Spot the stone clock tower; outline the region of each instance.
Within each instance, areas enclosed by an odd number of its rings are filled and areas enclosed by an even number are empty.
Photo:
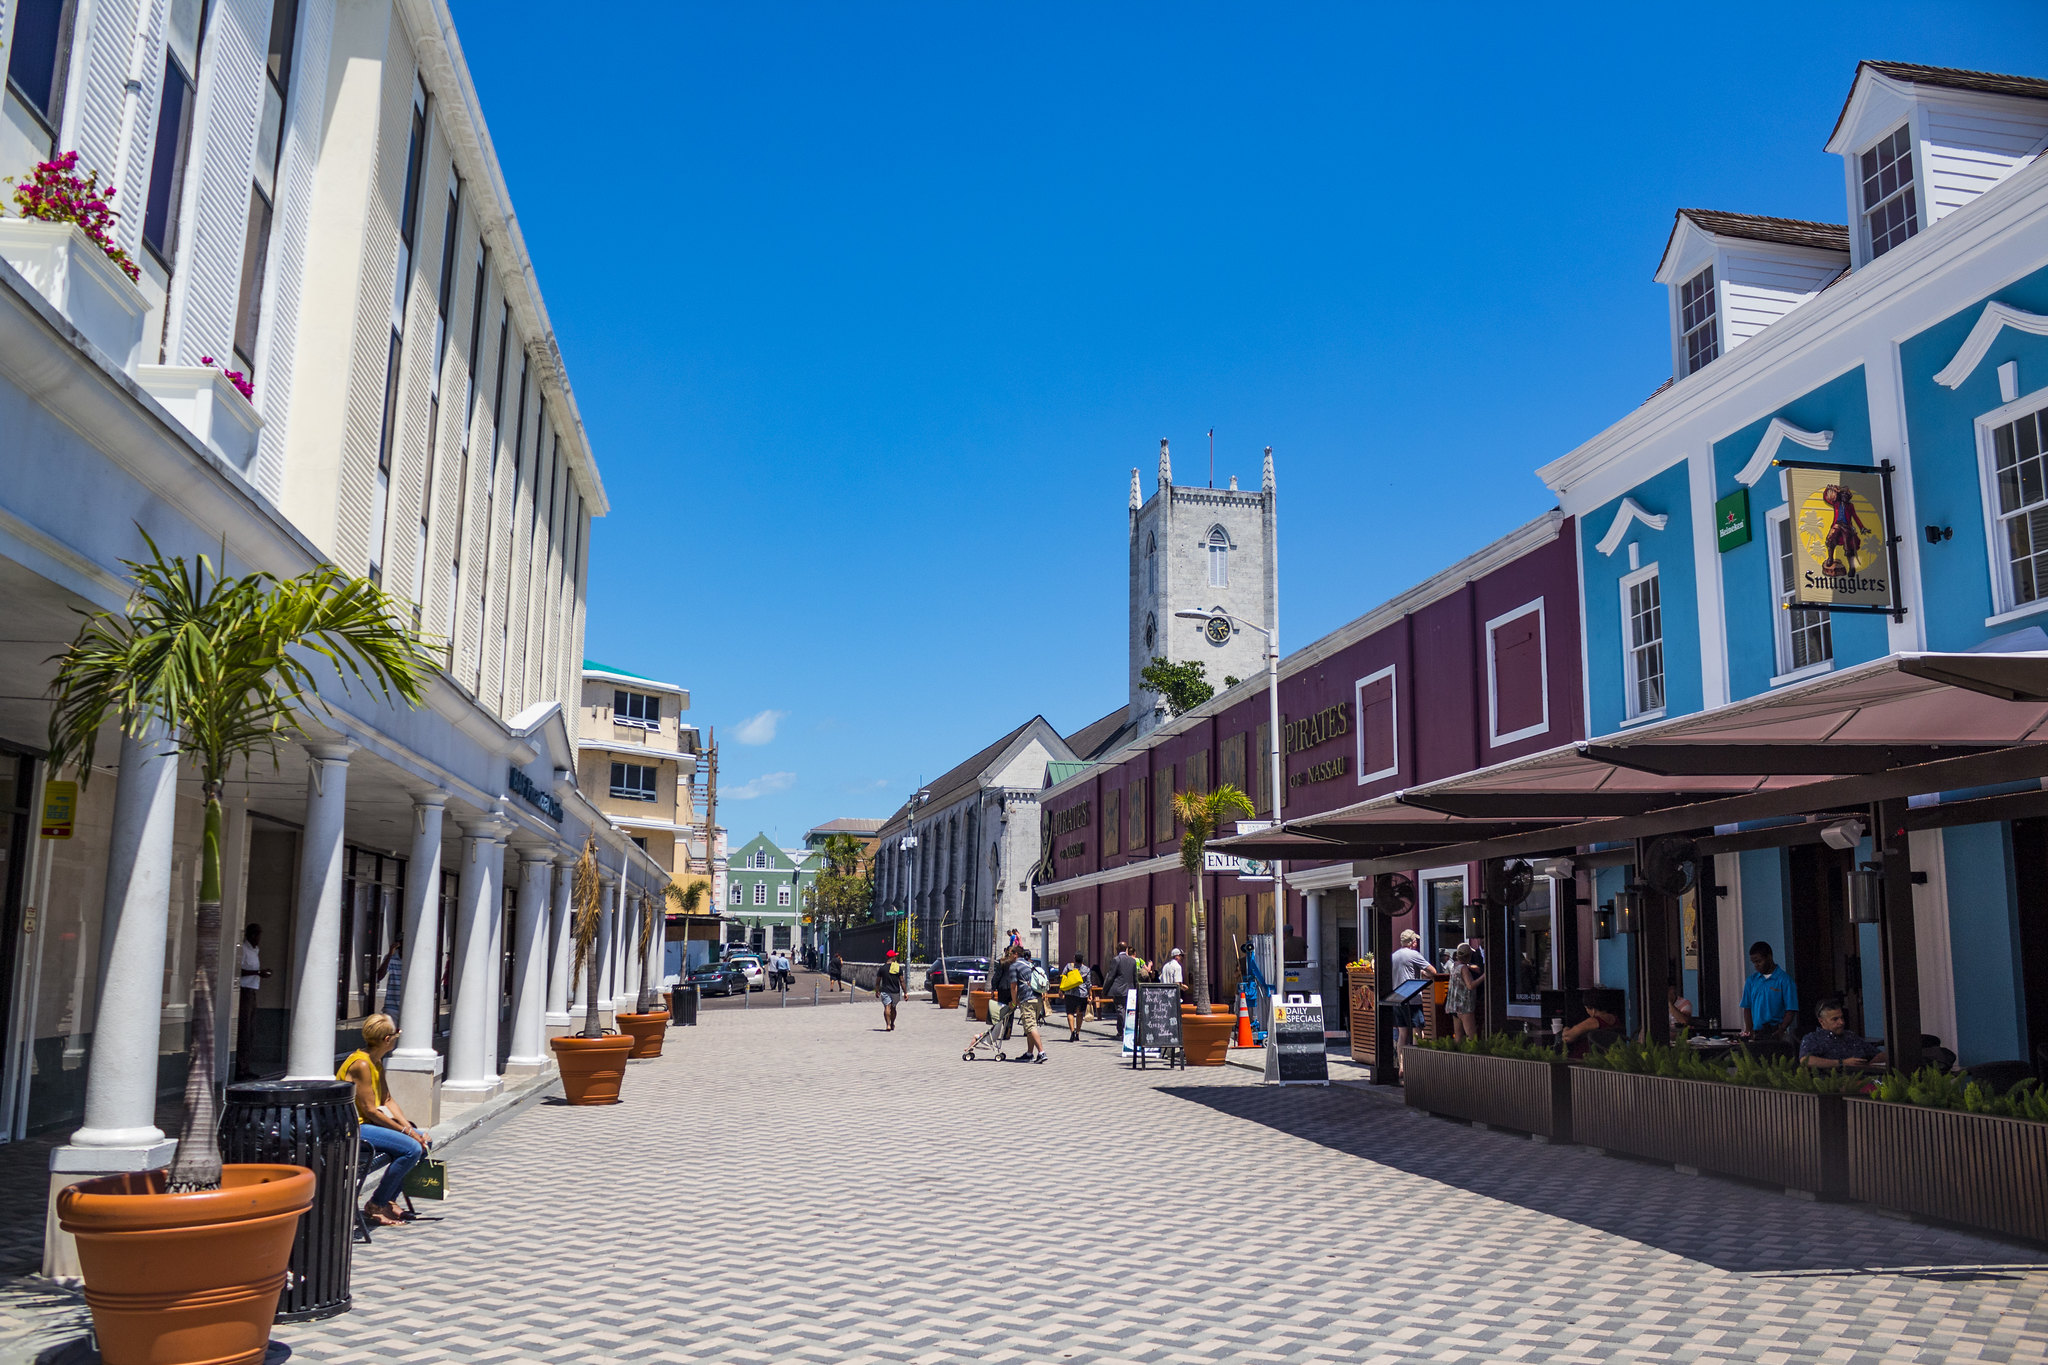
[[[1129,715],[1141,735],[1169,718],[1163,699],[1143,687],[1140,675],[1155,655],[1177,662],[1201,661],[1206,679],[1221,693],[1227,676],[1246,681],[1263,676],[1265,640],[1255,631],[1240,629],[1229,635],[1208,631],[1203,621],[1176,619],[1174,611],[1220,607],[1242,619],[1271,627],[1277,603],[1276,496],[1271,448],[1265,451],[1260,489],[1240,490],[1234,475],[1226,488],[1174,485],[1167,440],[1161,439],[1156,489],[1149,500],[1142,499],[1139,470],[1132,470],[1129,499],[1130,529]]]

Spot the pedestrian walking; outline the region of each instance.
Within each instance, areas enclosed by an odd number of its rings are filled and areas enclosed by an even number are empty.
[[[773,979],[772,984],[779,990],[786,992],[793,983],[793,975],[789,958],[783,950],[776,950],[770,961],[770,969]]]
[[[846,989],[844,977],[844,960],[842,954],[835,950],[830,958],[830,969],[831,989],[835,991],[841,991]]]
[[[1015,956],[1008,969],[1007,984],[1012,1018],[1022,1023],[1026,1034],[1027,1051],[1019,1060],[1042,1064],[1046,1059],[1040,1030],[1044,1009],[1044,996],[1049,984],[1046,974],[1032,959],[1027,950],[1012,949]]]
[[[1078,1042],[1091,994],[1092,976],[1081,952],[1076,952],[1059,983],[1070,1032],[1070,1042]]]
[[[245,928],[244,940],[239,947],[239,980],[235,1071],[238,1080],[254,1079],[253,1060],[257,996],[262,980],[271,976],[271,970],[262,968],[260,956],[261,925],[252,923]]]
[[[906,973],[895,949],[887,950],[885,962],[878,968],[875,986],[877,995],[882,1005],[886,1031],[893,1031],[896,1026],[897,1007],[905,993]]]
[[[1138,982],[1138,962],[1130,952],[1127,942],[1118,942],[1116,955],[1111,962],[1103,989],[1114,1018],[1123,1007],[1127,992],[1135,987]]]

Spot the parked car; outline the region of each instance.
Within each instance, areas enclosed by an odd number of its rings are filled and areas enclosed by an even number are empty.
[[[731,955],[727,960],[727,965],[739,968],[744,973],[748,990],[764,990],[768,981],[765,963],[761,958],[745,953]]]
[[[696,987],[702,994],[728,996],[749,990],[749,978],[738,961],[729,960],[722,963],[706,963],[692,970],[685,978],[683,984]]]
[[[967,984],[970,976],[978,975],[985,979],[990,971],[990,958],[983,957],[942,957],[931,965],[926,978],[927,987],[939,985]]]

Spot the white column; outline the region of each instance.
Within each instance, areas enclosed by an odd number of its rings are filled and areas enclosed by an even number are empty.
[[[443,1093],[444,1104],[468,1103],[487,1099],[502,1089],[495,1070],[495,1057],[487,1054],[486,1010],[495,1006],[495,988],[490,978],[490,916],[495,914],[499,896],[491,853],[500,844],[499,824],[494,820],[463,824],[460,900],[455,919],[452,971],[451,1028]]]
[[[437,1020],[436,981],[440,950],[438,905],[446,795],[436,793],[415,798],[413,838],[408,866],[402,930],[403,976],[400,1001],[387,1003],[387,1009],[395,1008],[401,1033],[400,1044],[384,1063],[389,1086],[403,1111],[417,1126],[430,1127],[438,1122],[443,1061],[433,1044]]]
[[[547,1005],[544,1026],[549,1037],[558,1036],[574,1031],[569,1008],[572,984],[573,951],[572,900],[574,860],[565,855],[556,858],[550,926]]]
[[[554,855],[545,848],[520,851],[520,879],[514,927],[514,984],[511,1025],[511,1048],[506,1064],[506,1075],[535,1075],[547,1069],[549,1060],[544,1023],[547,982],[547,934]]]
[[[618,893],[622,880],[615,874],[607,872],[601,895],[599,928],[594,949],[598,954],[597,1001],[602,1027],[615,1027],[613,975],[616,954],[614,939]],[[586,981],[579,983],[579,989],[587,989]]]
[[[122,738],[113,819],[107,851],[96,1016],[86,1078],[84,1125],[51,1154],[43,1270],[46,1275],[79,1275],[75,1241],[58,1226],[53,1204],[60,1189],[95,1176],[155,1169],[169,1164],[177,1145],[154,1124],[175,821],[176,748],[158,737],[141,740]]]
[[[1305,931],[1307,964],[1303,970],[1301,979],[1303,991],[1313,993],[1321,993],[1321,963],[1320,954],[1322,905],[1324,892],[1318,891],[1305,892]]]
[[[296,904],[296,948],[286,1077],[293,1079],[332,1079],[335,1065],[341,943],[341,901],[346,790],[351,744],[308,745],[310,760]]]
[[[619,924],[620,955],[618,977],[618,994],[615,1000],[615,1013],[633,1013],[637,1011],[641,972],[638,946],[643,916],[643,911],[637,889],[628,887],[623,895]]]
[[[507,886],[506,863],[508,827],[501,827],[501,834],[486,853],[491,865],[490,876],[496,892],[487,922],[489,930],[488,959],[489,985],[486,1013],[486,1055],[488,1071],[495,1077],[500,1074],[500,1059],[503,1041],[503,1012],[505,1004],[505,890]]]

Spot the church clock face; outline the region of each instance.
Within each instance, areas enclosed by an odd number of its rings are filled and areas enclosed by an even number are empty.
[[[1209,642],[1219,646],[1227,643],[1231,637],[1233,630],[1231,622],[1226,617],[1216,616],[1209,619],[1204,628],[1204,633]]]

